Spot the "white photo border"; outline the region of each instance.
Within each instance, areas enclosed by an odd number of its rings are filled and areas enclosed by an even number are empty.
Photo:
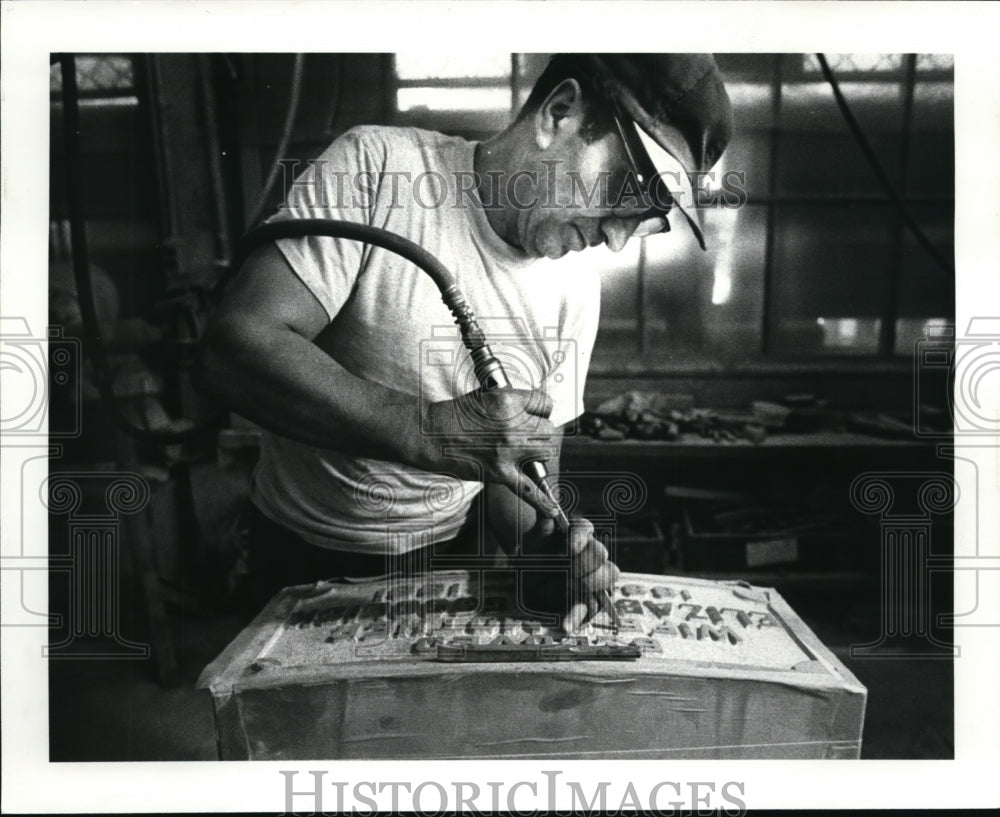
[[[995,41],[1000,25],[1000,8],[990,3],[694,2],[491,2],[469,3],[409,2],[153,2],[2,3],[2,217],[0,241],[0,309],[43,328],[47,321],[49,54],[53,52],[311,52],[481,50],[524,52],[578,51],[848,52],[955,53],[957,325],[960,332],[972,317],[1000,313],[1000,205],[994,195],[1000,190],[1000,60]],[[664,781],[744,781],[743,799],[749,808],[908,808],[996,806],[1000,797],[1000,707],[995,706],[1000,664],[997,627],[956,628],[955,759],[948,761],[727,761],[417,762],[99,763],[48,763],[47,667],[40,655],[47,629],[5,627],[2,634],[3,810],[7,812],[284,811],[284,770],[300,770],[297,786],[302,788],[310,770],[329,769],[327,779],[440,781],[541,780],[540,769],[558,769],[575,780]],[[979,498],[981,542],[1000,543],[997,438],[973,441],[990,447],[977,449],[982,490],[995,492]],[[972,609],[975,586],[968,575],[956,577],[956,610]],[[17,499],[17,484],[0,486],[3,509]],[[980,580],[980,606],[998,603],[982,596],[997,580]],[[956,517],[956,553],[963,551],[958,535],[970,522]],[[33,533],[45,541],[45,519]],[[987,620],[1000,621],[995,609]]]

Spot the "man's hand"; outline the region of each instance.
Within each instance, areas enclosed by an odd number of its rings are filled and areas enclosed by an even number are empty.
[[[539,391],[508,389],[476,390],[453,400],[441,401],[427,405],[423,426],[428,432],[422,438],[421,466],[432,471],[451,473],[463,479],[497,483],[505,486],[545,516],[552,517],[557,513],[556,507],[521,470],[520,464],[528,460],[547,460],[558,445],[558,434],[548,418],[552,410],[551,398]]]
[[[572,581],[579,589],[577,598],[572,605],[563,622],[564,630],[568,633],[575,631],[589,616],[593,616],[601,606],[598,600],[604,596],[605,591],[613,591],[621,572],[608,558],[607,548],[593,536],[594,527],[587,519],[575,517],[570,520],[569,545]]]

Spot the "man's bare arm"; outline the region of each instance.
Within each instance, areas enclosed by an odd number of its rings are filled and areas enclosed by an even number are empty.
[[[269,430],[307,444],[403,462],[413,462],[421,457],[415,445],[420,439],[418,407],[415,398],[354,376],[312,341],[329,323],[326,311],[292,271],[275,245],[257,251],[231,284],[220,312],[216,315],[204,337],[201,388],[227,402],[234,410]]]
[[[199,382],[203,390],[221,399],[242,415],[277,434],[315,446],[404,463],[419,468],[472,480],[483,479],[502,483],[543,513],[553,513],[552,505],[517,467],[510,452],[533,446],[543,451],[552,428],[546,419],[552,405],[542,393],[503,389],[464,396],[453,400],[422,404],[417,397],[356,377],[313,342],[330,321],[324,309],[288,265],[276,245],[256,251],[230,286],[222,306],[205,333]],[[531,436],[542,442],[527,442],[515,424],[497,420],[497,434],[488,444],[476,438],[478,465],[442,454],[446,445],[462,446],[472,442],[458,418],[472,409],[501,418],[518,416],[519,411],[537,416]],[[478,400],[475,409],[460,404]]]

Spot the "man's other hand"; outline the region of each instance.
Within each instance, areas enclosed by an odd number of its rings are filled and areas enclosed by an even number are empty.
[[[421,466],[428,470],[450,473],[458,478],[503,484],[546,517],[553,517],[557,512],[556,507],[521,470],[520,464],[532,460],[547,460],[558,447],[559,436],[548,418],[552,410],[552,400],[541,391],[510,389],[476,390],[456,399],[428,404],[422,428],[429,430],[422,440]]]
[[[604,605],[599,600],[603,598],[606,591],[612,592],[621,573],[614,563],[609,561],[607,548],[593,536],[594,527],[587,519],[575,517],[570,520],[569,545],[572,581],[580,591],[579,600],[574,602],[564,620],[563,625],[567,633],[575,631],[588,617],[592,617]]]

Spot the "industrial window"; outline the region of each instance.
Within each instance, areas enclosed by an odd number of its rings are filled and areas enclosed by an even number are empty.
[[[954,321],[954,278],[934,262],[908,231],[849,132],[814,54],[716,55],[733,103],[736,128],[729,148],[715,171],[716,187],[726,171],[740,173],[747,196],[743,207],[704,210],[709,252],[703,253],[679,223],[670,235],[653,237],[616,255],[602,249],[587,251],[585,261],[601,268],[603,292],[601,320],[593,371],[619,369],[624,358],[638,371],[794,358],[856,358],[907,355],[930,327]],[[946,259],[954,259],[953,56],[946,54],[830,54],[826,58],[877,157],[927,238]],[[547,55],[513,54],[462,56],[395,54],[394,66],[396,121],[480,138],[507,126],[547,61]]]
[[[135,316],[147,303],[138,293],[146,293],[161,263],[157,247],[159,195],[157,186],[156,159],[148,129],[148,113],[139,98],[144,92],[144,59],[136,54],[74,54],[79,107],[80,195],[87,222],[87,236],[92,265],[108,274],[123,293],[122,313]],[[59,60],[50,63],[50,172],[49,176],[50,262],[68,264],[71,252],[66,152],[63,113],[63,77]]]
[[[909,233],[850,134],[814,55],[740,55],[717,55],[733,103],[736,126],[732,142],[716,171],[744,173],[747,201],[741,208],[704,211],[710,252],[702,253],[691,238],[675,227],[673,235],[653,237],[617,256],[607,253],[595,259],[603,265],[602,323],[595,352],[595,372],[620,366],[625,358],[638,370],[670,369],[677,366],[802,358],[855,358],[912,354],[915,342],[934,326],[954,321],[954,277],[938,266]],[[951,55],[827,55],[843,93],[881,163],[918,224],[942,256],[953,261],[954,205],[953,62]]]
[[[511,102],[512,57],[503,53],[466,55],[397,54],[395,58],[397,109],[404,112],[418,108],[441,110],[509,110]]]
[[[81,106],[137,105],[135,71],[132,57],[125,55],[77,55],[76,60],[76,77]],[[50,65],[50,93],[54,102],[61,102],[62,74],[61,65],[57,62]]]
[[[530,55],[502,53],[449,54],[399,53],[394,55],[393,68],[396,123],[422,126],[476,137],[506,127],[530,91],[531,84],[546,62],[548,55]]]

